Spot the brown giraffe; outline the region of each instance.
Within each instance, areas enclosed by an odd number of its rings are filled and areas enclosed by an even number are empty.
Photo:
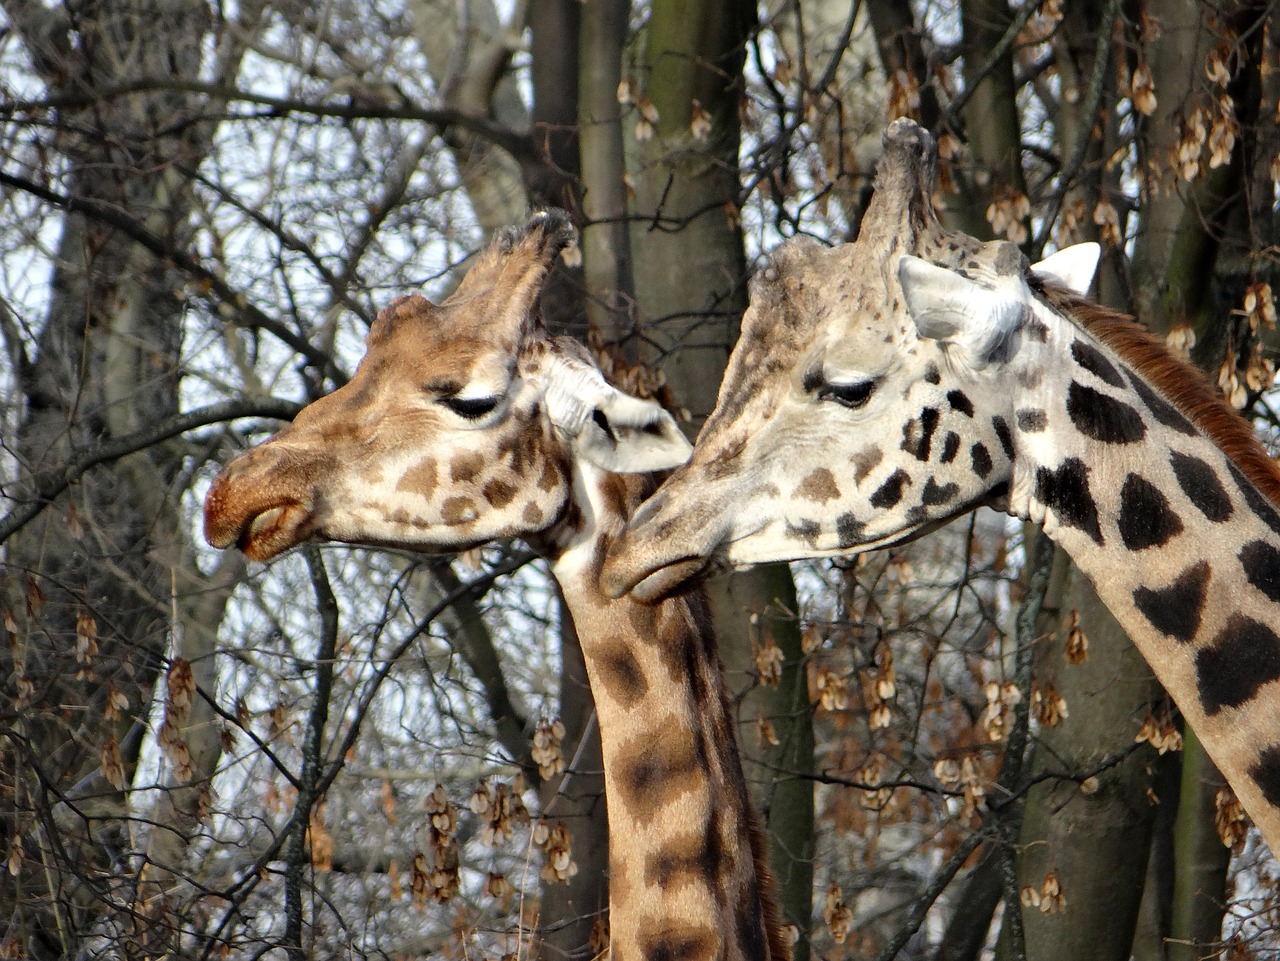
[[[1126,630],[1168,690],[1274,851],[1280,848],[1280,475],[1245,423],[1215,396],[1198,371],[1173,359],[1159,342],[1127,319],[1081,299],[1096,266],[1097,246],[1080,244],[1031,267],[1009,242],[983,243],[940,227],[931,200],[935,154],[930,136],[910,121],[896,121],[887,131],[873,199],[856,242],[833,250],[795,241],[778,250],[752,287],[751,305],[712,414],[698,439],[692,460],[668,479],[611,549],[602,577],[609,593],[657,597],[713,563],[732,565],[855,553],[909,540],[984,502],[1038,523],[1067,551]]]
[[[252,559],[265,560],[305,540],[332,540],[433,552],[461,551],[499,538],[522,537],[549,561],[573,617],[587,665],[602,739],[610,836],[610,918],[613,959],[784,959],[789,953],[780,940],[758,821],[748,799],[735,733],[704,601],[696,590],[677,594],[656,605],[604,597],[597,581],[606,548],[653,485],[649,478],[612,471],[667,469],[687,459],[690,446],[665,410],[611,388],[581,345],[546,334],[536,307],[543,281],[573,232],[564,214],[548,211],[494,240],[453,295],[438,307],[415,293],[381,310],[367,338],[367,353],[350,383],[303,409],[289,428],[227,464],[208,492],[205,535],[215,547],[237,546]]]

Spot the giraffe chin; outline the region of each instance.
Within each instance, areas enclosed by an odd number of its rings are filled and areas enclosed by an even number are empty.
[[[710,571],[711,559],[703,557],[694,557],[669,564],[643,578],[630,589],[630,594],[639,601],[649,603],[661,600],[683,586],[687,581]],[[606,585],[606,589],[611,591],[615,585]],[[626,591],[618,591],[617,597]]]
[[[301,504],[291,503],[270,508],[252,517],[242,530],[237,541],[237,547],[248,559],[265,562],[306,539],[301,529],[310,516],[308,511]]]

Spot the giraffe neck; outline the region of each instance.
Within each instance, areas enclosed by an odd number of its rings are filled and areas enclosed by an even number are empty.
[[[779,936],[762,831],[748,794],[706,601],[696,588],[652,604],[604,597],[598,582],[607,543],[619,534],[647,488],[636,478],[597,472],[574,480],[581,515],[574,535],[547,553],[578,633],[596,705],[603,754],[610,838],[610,910],[611,950],[614,961],[644,961],[655,958],[778,960],[790,956]]]
[[[1144,655],[1273,849],[1280,850],[1280,540],[1280,513],[1258,486],[1280,483],[1245,425],[1209,396],[1195,373],[1172,363],[1162,351],[1123,327],[1092,326],[1089,332],[1048,311],[1043,353],[1032,347],[1017,379],[1022,385],[1010,420],[1014,452],[1010,512],[1044,524],[1046,530],[1070,555]]]

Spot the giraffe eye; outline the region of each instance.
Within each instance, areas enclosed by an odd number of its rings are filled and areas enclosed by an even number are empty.
[[[829,383],[820,388],[817,395],[819,400],[830,400],[850,409],[857,409],[865,405],[874,390],[875,382],[870,380],[851,384]]]
[[[440,398],[440,403],[447,407],[455,413],[467,420],[478,420],[495,410],[498,404],[498,397],[467,397],[450,396]]]

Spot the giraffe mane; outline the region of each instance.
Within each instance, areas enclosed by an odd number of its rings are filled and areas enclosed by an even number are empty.
[[[1050,282],[1033,283],[1049,304],[1117,353],[1119,357],[1216,443],[1250,481],[1272,504],[1280,506],[1280,467],[1267,453],[1244,418],[1231,408],[1213,387],[1200,369],[1174,356],[1161,338],[1140,325],[1129,315],[1092,302]]]

